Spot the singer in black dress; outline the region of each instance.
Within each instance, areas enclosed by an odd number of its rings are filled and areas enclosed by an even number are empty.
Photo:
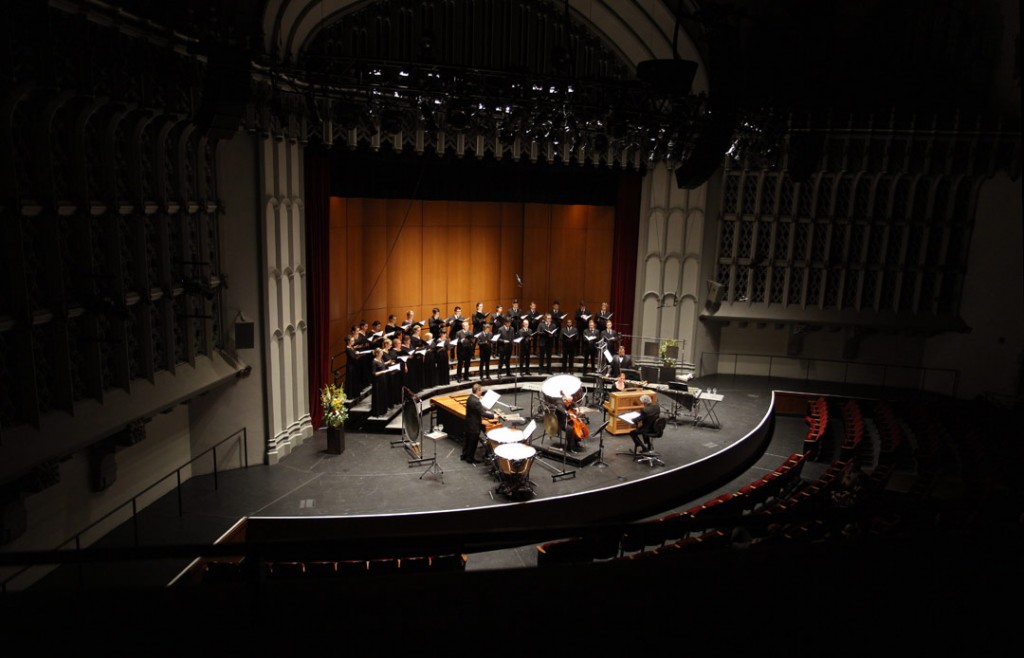
[[[371,392],[371,416],[378,417],[384,417],[390,407],[389,401],[387,375],[386,371],[387,367],[383,361],[383,350],[379,348],[374,351],[374,357],[372,363],[372,376],[373,378]]]

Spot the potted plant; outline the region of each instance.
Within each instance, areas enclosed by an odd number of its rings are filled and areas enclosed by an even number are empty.
[[[659,349],[659,358],[660,362],[659,377],[659,382],[666,382],[675,380],[678,351],[678,343],[676,340],[668,339],[661,342]]]
[[[348,417],[347,396],[342,388],[333,384],[329,384],[321,390],[321,401],[323,409],[323,422],[327,429],[328,441],[327,453],[335,454],[344,453],[345,443],[344,424]]]

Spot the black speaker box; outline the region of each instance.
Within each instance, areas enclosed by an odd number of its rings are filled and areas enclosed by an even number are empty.
[[[254,322],[250,321],[240,321],[235,323],[235,349],[252,349],[255,347],[254,326]]]

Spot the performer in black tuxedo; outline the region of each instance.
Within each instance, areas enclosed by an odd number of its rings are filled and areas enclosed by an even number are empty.
[[[508,318],[505,316],[502,304],[498,304],[491,317],[492,331],[496,334],[500,332],[501,328],[508,323]]]
[[[483,425],[483,418],[492,419],[497,415],[484,408],[480,398],[482,387],[480,383],[474,383],[472,387],[472,394],[467,398],[466,409],[466,425],[463,448],[461,459],[470,463],[476,463],[475,455]]]
[[[473,329],[474,335],[479,334],[483,329],[484,324],[488,321],[488,314],[483,309],[483,303],[479,301],[476,305],[476,309],[472,317]]]
[[[514,325],[517,329],[517,333],[520,327],[521,329],[522,320],[527,320],[529,323],[529,327],[532,333],[536,331],[536,327],[539,323],[541,316],[536,310],[536,304],[531,302],[528,309],[521,312],[519,321]],[[531,351],[537,351],[532,347],[536,345],[536,338],[531,336]]]
[[[590,368],[596,368],[597,356],[598,355],[597,344],[600,340],[600,333],[597,329],[595,320],[591,318],[588,323],[587,328],[582,332],[581,345],[583,357],[583,375],[587,374],[588,370],[588,363]]]
[[[587,308],[585,300],[580,300],[579,306],[575,313],[575,324],[579,332],[585,331],[588,326],[591,319],[593,318],[593,314]]]
[[[555,326],[556,330],[552,344],[552,350],[557,353],[561,354],[560,337],[561,329],[563,325],[566,314],[560,311],[560,302],[556,300],[552,303],[552,308],[549,314],[550,320]]]
[[[578,349],[579,335],[572,318],[566,317],[564,326],[561,331],[562,355],[561,359],[563,372],[572,373],[574,370],[575,357]]]
[[[440,309],[435,306],[432,310],[432,315],[428,322],[428,329],[434,339],[446,338],[447,334],[444,318],[441,318]]]
[[[498,354],[499,358],[498,367],[498,375],[501,376],[503,371],[505,376],[511,377],[511,368],[510,363],[513,350],[513,341],[516,336],[516,330],[509,324],[504,324],[498,332],[499,337],[498,344]]]
[[[530,375],[531,341],[533,333],[530,328],[528,319],[524,317],[522,321],[521,327],[517,333],[517,338],[520,339],[518,356],[519,354],[518,369],[520,374]]]
[[[469,377],[470,367],[474,349],[475,341],[470,326],[469,320],[463,320],[461,328],[456,334],[457,348],[457,364],[456,379],[461,382],[466,381]]]
[[[660,406],[652,401],[651,397],[645,394],[639,398],[643,406],[640,411],[640,415],[635,422],[635,428],[629,432],[635,446],[636,451],[644,450],[649,452],[652,448],[650,435],[654,430],[654,425],[660,415]]]
[[[633,363],[632,358],[625,354],[625,347],[620,346],[616,354],[613,355],[612,360],[609,365],[609,376],[616,379],[624,370],[633,368]]]
[[[551,314],[546,314],[537,329],[537,336],[539,356],[539,368],[541,372],[551,373],[551,364],[553,345],[559,330],[556,324],[553,322]]]
[[[493,345],[492,340],[494,336],[491,323],[485,323],[482,330],[476,338],[480,362],[478,374],[481,379],[491,379],[490,374],[490,363]]]
[[[518,299],[514,299],[506,317],[507,320],[514,329],[518,330],[521,323],[521,319],[524,313],[520,308]]]
[[[466,318],[463,317],[461,306],[455,306],[454,313],[446,322],[449,328],[448,336],[454,340],[461,329]],[[449,358],[457,358],[456,350],[453,343],[449,352]]]
[[[601,339],[605,340],[605,347],[613,356],[618,350],[621,339],[621,335],[613,329],[611,320],[607,320],[605,327],[601,334]]]
[[[605,329],[613,314],[609,309],[609,306],[607,302],[602,302],[601,306],[596,318],[597,325],[600,330],[604,330]]]

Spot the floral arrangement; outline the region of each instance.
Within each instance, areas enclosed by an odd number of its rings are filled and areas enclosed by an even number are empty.
[[[671,347],[678,347],[678,341],[669,339],[662,342],[659,348],[659,357],[663,365],[669,367],[675,366],[676,362],[674,358],[668,356],[668,349]]]
[[[343,389],[337,385],[329,384],[321,390],[321,400],[324,416],[324,424],[328,427],[333,429],[340,428],[348,418],[348,411],[345,405],[347,397]]]

